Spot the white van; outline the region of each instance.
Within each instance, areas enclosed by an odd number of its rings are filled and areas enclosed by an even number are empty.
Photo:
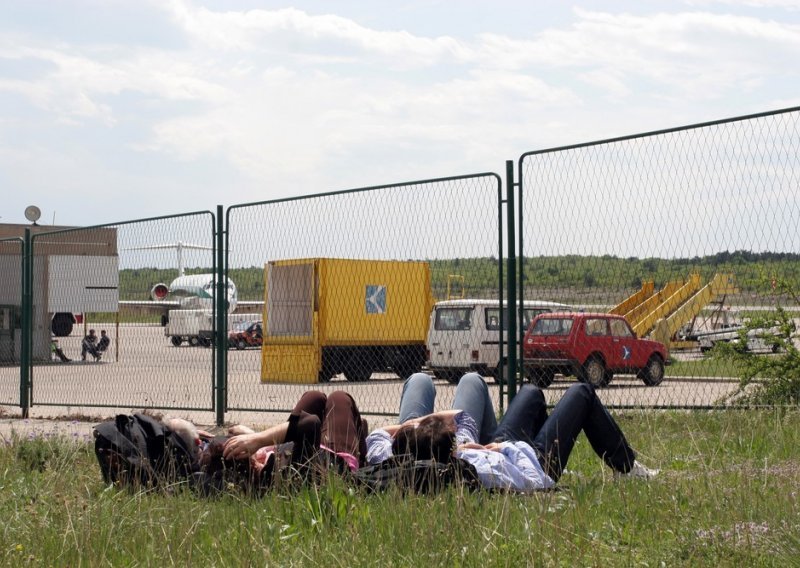
[[[484,376],[498,377],[501,371],[499,351],[500,331],[500,304],[498,300],[478,299],[460,299],[443,301],[436,303],[431,313],[427,341],[429,357],[427,368],[438,377],[455,384],[465,372],[474,371]],[[545,301],[525,301],[522,312],[517,318],[523,333],[535,317],[541,313],[564,310],[571,311],[571,307],[565,304]],[[503,329],[504,346],[507,341],[507,330]]]

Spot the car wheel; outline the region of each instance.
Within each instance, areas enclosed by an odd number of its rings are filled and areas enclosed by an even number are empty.
[[[552,369],[538,368],[533,368],[525,375],[531,383],[540,388],[547,388],[554,380],[555,373]]]
[[[244,340],[239,339],[236,343],[236,349],[239,350],[243,350],[246,348],[246,344]]]
[[[172,336],[171,338],[171,342],[173,346],[178,347],[182,344],[182,338],[178,336]]]
[[[664,363],[658,355],[652,355],[646,366],[642,371],[641,375],[641,379],[646,386],[657,386],[664,380]]]
[[[608,384],[609,376],[602,360],[598,357],[592,357],[582,366],[580,377],[582,382],[586,382],[596,387],[604,387]]]
[[[199,345],[200,343],[199,337],[195,336],[193,336],[188,339],[189,346],[195,347]]]

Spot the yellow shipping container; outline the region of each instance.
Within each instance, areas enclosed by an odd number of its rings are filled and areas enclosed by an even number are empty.
[[[333,375],[343,373],[351,381],[366,381],[373,372],[393,372],[402,377],[419,370],[426,359],[425,342],[430,311],[433,305],[428,262],[316,258],[274,261],[265,265],[265,310],[261,377],[263,382],[328,382]]]

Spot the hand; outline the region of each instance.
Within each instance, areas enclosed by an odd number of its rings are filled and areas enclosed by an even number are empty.
[[[207,431],[200,429],[197,430],[198,435],[201,440],[210,440],[214,438],[215,436],[211,433]]]
[[[467,443],[461,444],[456,448],[459,450],[465,450],[470,449],[479,450],[483,450],[499,452],[501,451],[501,443],[497,442],[493,442],[485,445],[478,444],[478,443],[469,442]]]
[[[228,430],[228,435],[234,436],[244,434],[249,434],[254,433],[254,430],[244,425],[235,425],[231,426]]]
[[[247,459],[261,447],[260,441],[255,433],[247,433],[234,436],[227,441],[224,446],[223,455],[224,459],[232,459],[236,460]]]

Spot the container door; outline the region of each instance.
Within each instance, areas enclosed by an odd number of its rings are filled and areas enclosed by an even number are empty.
[[[302,260],[267,264],[266,271],[266,320],[263,327],[264,337],[262,348],[262,382],[274,382],[317,383],[319,367],[319,349],[317,344],[316,287],[316,265],[314,261]]]

